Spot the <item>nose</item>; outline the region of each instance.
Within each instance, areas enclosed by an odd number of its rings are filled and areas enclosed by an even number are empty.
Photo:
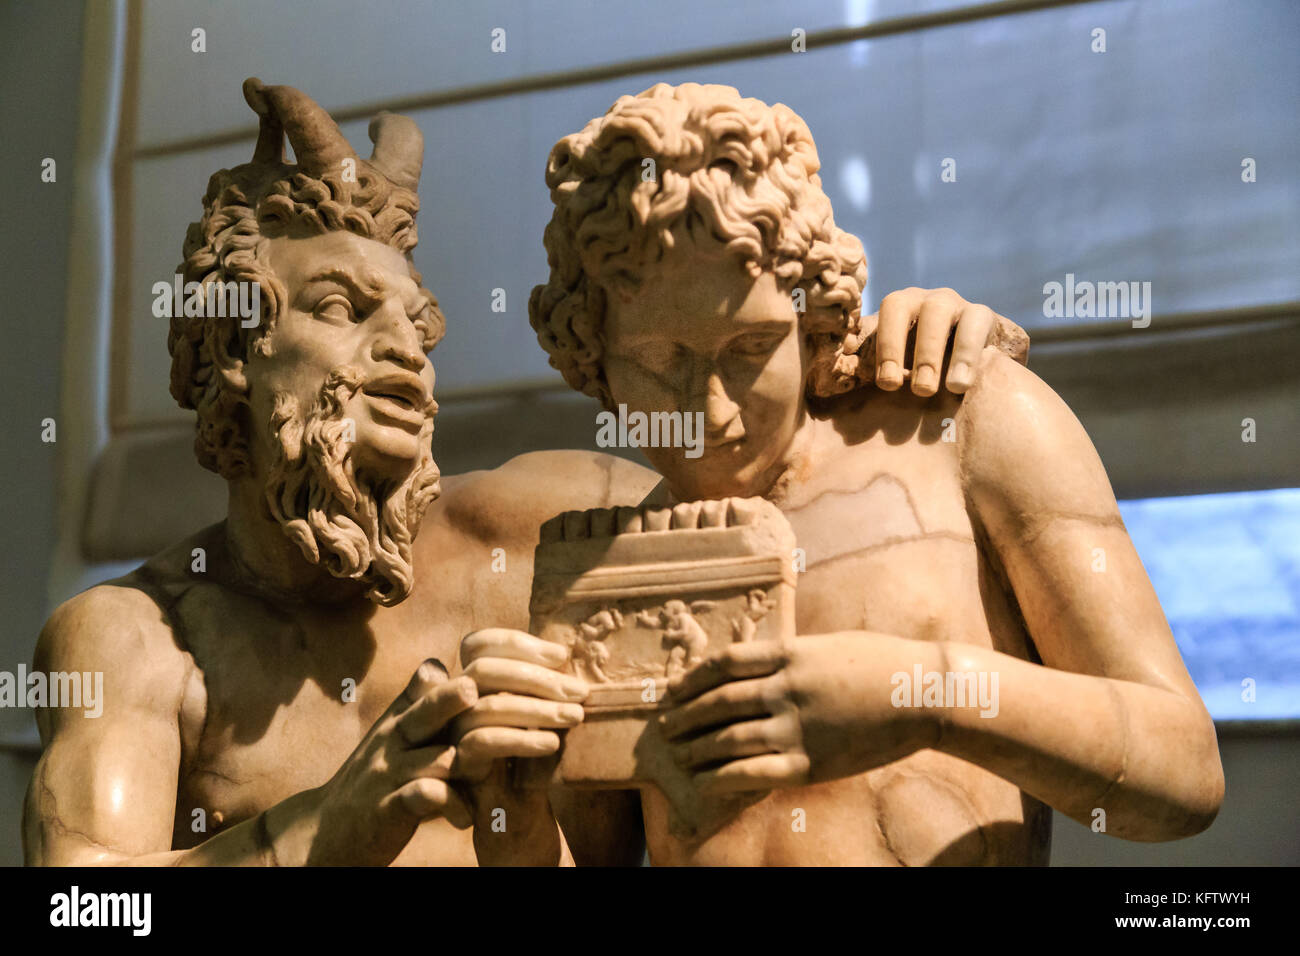
[[[703,403],[705,415],[705,438],[711,443],[733,440],[742,436],[744,432],[739,405],[729,397],[724,381],[715,369],[709,368],[703,375],[693,376],[692,400],[688,404],[687,411],[696,411]]]
[[[419,373],[423,368],[426,358],[423,352],[406,348],[395,344],[383,344],[377,342],[372,350],[372,357],[377,361],[392,361],[409,371]]]
[[[371,358],[377,362],[392,361],[406,370],[416,373],[422,372],[427,360],[420,346],[421,341],[418,331],[406,317],[400,303],[390,303],[374,317],[380,326],[373,339],[371,347]]]

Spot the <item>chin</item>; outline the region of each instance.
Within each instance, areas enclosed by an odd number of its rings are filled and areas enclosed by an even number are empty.
[[[417,466],[422,458],[421,437],[399,429],[371,427],[359,433],[351,455],[358,471],[380,479],[397,481],[404,480]]]
[[[738,469],[731,467],[724,468],[704,467],[683,468],[678,462],[677,467],[670,469],[657,468],[667,479],[676,496],[684,500],[717,499],[728,497],[748,497],[761,494],[761,490],[753,486],[760,470],[756,464]]]

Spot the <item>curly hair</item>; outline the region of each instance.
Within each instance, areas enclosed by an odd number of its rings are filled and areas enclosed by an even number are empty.
[[[200,464],[230,480],[246,473],[249,464],[248,433],[240,396],[231,393],[217,369],[255,353],[265,357],[272,353],[269,336],[285,304],[286,291],[266,263],[267,240],[280,236],[310,236],[341,229],[391,246],[406,255],[411,276],[430,304],[429,319],[423,330],[423,349],[429,352],[444,334],[445,321],[434,295],[426,288],[410,257],[417,240],[415,218],[419,204],[415,191],[394,184],[365,160],[357,159],[354,176],[345,176],[343,168],[314,177],[291,165],[254,162],[218,171],[209,179],[201,221],[189,225],[183,249],[183,279],[187,283],[241,282],[259,282],[262,314],[255,329],[212,315],[186,316],[179,303],[174,303],[167,346],[171,356],[170,393],[182,407],[197,411],[195,451]]]
[[[802,329],[812,344],[807,386],[810,396],[825,397],[845,392],[872,376],[870,358],[861,354],[860,297],[866,281],[866,259],[860,240],[835,226],[830,201],[822,189],[815,143],[804,121],[784,104],[770,106],[729,86],[661,83],[635,96],[622,96],[606,113],[557,143],[547,161],[546,180],[555,209],[544,236],[550,270],[548,283],[533,288],[529,305],[530,322],[543,348],[570,386],[613,407],[602,364],[603,328],[609,289],[637,288],[645,269],[679,241],[718,240],[753,276],[772,270],[784,288],[806,290]]]

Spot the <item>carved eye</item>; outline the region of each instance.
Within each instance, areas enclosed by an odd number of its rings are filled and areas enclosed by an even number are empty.
[[[632,357],[636,364],[650,371],[662,374],[668,372],[680,358],[685,350],[671,343],[645,343],[636,347],[632,353]]]
[[[739,337],[731,342],[730,350],[740,355],[755,356],[761,356],[770,353],[783,340],[783,335],[771,333],[751,333]]]
[[[314,311],[316,317],[337,324],[349,323],[355,319],[355,311],[350,301],[343,295],[336,293],[327,296],[318,303]]]
[[[414,311],[408,313],[408,318],[422,338],[427,338],[429,333],[429,328],[431,309],[427,302]]]

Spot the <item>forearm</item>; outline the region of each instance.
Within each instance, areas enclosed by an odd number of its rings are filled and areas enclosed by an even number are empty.
[[[479,866],[574,866],[574,860],[548,800],[543,796],[526,807],[516,803],[508,810],[503,806],[489,806],[485,804],[476,813],[473,841]]]
[[[1097,808],[1105,811],[1106,833],[1136,840],[1172,839],[1200,832],[1212,821],[1222,797],[1223,780],[1213,725],[1200,702],[1154,686],[1046,668],[984,647],[944,642],[945,672],[985,674],[997,677],[996,713],[983,717],[981,706],[943,707],[937,749],[990,770],[1080,823],[1093,824]]]
[[[79,838],[80,846],[70,846],[68,834],[56,840],[46,839],[27,862],[37,865],[118,866],[284,866],[305,864],[310,846],[312,818],[308,810],[313,790],[296,795],[254,817],[213,836],[193,848],[138,854],[126,852],[112,845],[90,842],[88,838]]]

